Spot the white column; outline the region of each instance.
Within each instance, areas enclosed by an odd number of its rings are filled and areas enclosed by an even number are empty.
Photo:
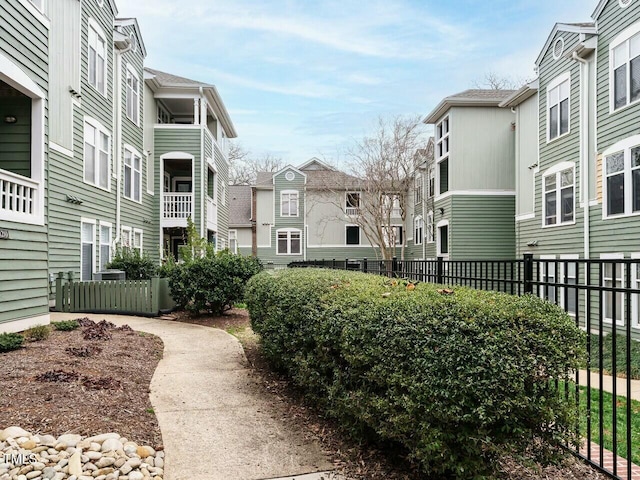
[[[199,110],[199,100],[198,98],[194,98],[194,123],[195,125],[199,125],[200,123]]]

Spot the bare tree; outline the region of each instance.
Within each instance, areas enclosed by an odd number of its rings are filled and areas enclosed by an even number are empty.
[[[336,195],[335,205],[339,206],[350,222],[358,226],[372,245],[378,247],[383,259],[388,260],[397,255],[397,249],[400,249],[400,258],[404,259],[408,214],[415,173],[418,166],[424,162],[423,155],[426,150],[428,139],[424,134],[423,125],[419,117],[403,117],[399,116],[392,119],[378,118],[375,133],[358,141],[348,150],[347,155],[350,159],[353,175],[343,175],[343,184],[331,186]]]
[[[528,82],[526,79],[506,76],[502,76],[494,72],[487,72],[483,78],[474,80],[473,84],[474,88],[482,89],[501,90],[514,90],[519,88],[523,85]]]
[[[255,184],[258,172],[275,172],[284,167],[283,159],[267,154],[257,158],[252,156],[250,152],[240,145],[232,142],[229,152],[230,171],[229,176],[230,181],[235,185],[250,185]]]

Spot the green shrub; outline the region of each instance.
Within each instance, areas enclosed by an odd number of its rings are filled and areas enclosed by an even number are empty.
[[[160,266],[157,271],[158,276],[162,278],[166,278],[170,277],[172,272],[176,268],[177,264],[174,257],[172,253],[168,252],[165,252],[164,257]]]
[[[506,453],[524,455],[535,441],[536,460],[551,461],[560,458],[564,443],[578,443],[575,401],[554,390],[554,379],[564,379],[584,359],[584,335],[561,309],[533,296],[520,297],[456,287],[451,294],[434,285],[420,284],[413,290],[403,282],[376,276],[327,270],[293,269],[270,275],[263,273],[250,280],[245,296],[254,330],[261,335],[264,354],[275,367],[285,372],[308,396],[356,437],[388,441],[403,445],[426,473],[437,478],[490,478],[498,457]]]
[[[128,248],[118,248],[112,261],[105,268],[121,270],[125,271],[127,280],[149,279],[157,274],[158,268],[157,264],[152,260],[147,252],[140,254],[139,250]]]
[[[46,340],[50,334],[50,330],[49,326],[45,325],[37,325],[30,328],[24,332],[24,336],[26,340],[31,341],[39,341]]]
[[[244,296],[245,285],[251,277],[262,270],[262,265],[257,258],[232,254],[227,250],[215,254],[193,259],[190,263],[179,264],[173,270],[169,278],[169,285],[172,297],[179,306],[195,313],[206,311],[219,314],[230,308],[237,302],[242,300]]]
[[[50,322],[55,330],[62,331],[71,331],[76,329],[79,328],[79,324],[77,320],[67,320],[63,321],[55,322]]]
[[[0,336],[0,353],[18,349],[21,347],[24,341],[24,337],[22,335],[15,333],[2,333]]]

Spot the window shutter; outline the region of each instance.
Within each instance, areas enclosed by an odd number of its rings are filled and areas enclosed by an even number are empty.
[[[596,198],[598,203],[602,203],[603,195],[603,159],[602,154],[598,154],[596,160]]]

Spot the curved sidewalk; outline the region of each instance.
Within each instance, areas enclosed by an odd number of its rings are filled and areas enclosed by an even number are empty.
[[[332,465],[317,444],[308,441],[298,432],[293,432],[275,415],[269,401],[257,393],[254,381],[249,375],[243,350],[236,338],[219,329],[158,319],[115,315],[52,313],[52,322],[85,316],[95,320],[105,319],[118,325],[127,324],[134,329],[159,336],[164,341],[164,354],[152,378],[150,398],[161,429],[165,451],[165,480],[257,480],[296,475],[332,469]]]

